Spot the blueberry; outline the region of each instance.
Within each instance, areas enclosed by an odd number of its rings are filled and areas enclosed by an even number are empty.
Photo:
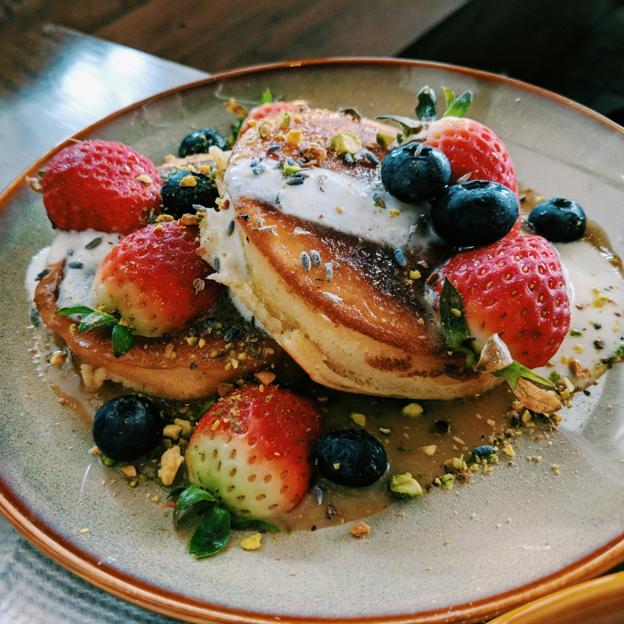
[[[162,429],[162,423],[159,411],[155,404],[148,398],[135,395],[128,395],[109,400],[98,409],[95,415],[93,425],[93,439],[101,451],[114,460],[123,461],[135,460],[153,449],[159,442]]]
[[[552,242],[569,242],[577,240],[583,236],[586,228],[586,216],[584,210],[577,202],[563,198],[556,197],[548,199],[535,206],[528,216],[528,224],[540,235]]]
[[[481,180],[474,180],[453,185],[444,190],[432,205],[431,214],[434,229],[445,242],[456,247],[471,247],[487,245],[503,238],[512,228],[518,219],[519,209],[517,197],[510,189],[498,183]]]
[[[388,154],[382,163],[381,172],[382,181],[388,192],[404,202],[417,202],[434,197],[447,185],[450,179],[451,171],[450,163],[444,153],[433,147],[416,142],[409,142],[395,149]]]
[[[316,452],[317,465],[321,475],[329,480],[342,485],[353,487],[369,486],[376,481],[386,472],[388,465],[388,460],[386,452],[382,444],[374,437],[363,430],[342,430],[329,433],[320,439],[317,445]]]
[[[207,153],[211,146],[215,146],[223,150],[228,150],[230,147],[227,139],[214,129],[198,129],[185,136],[179,147],[178,152],[178,157],[184,157],[195,154]]]
[[[166,212],[179,219],[185,213],[192,214],[196,212],[196,205],[211,207],[219,195],[214,183],[211,178],[203,174],[191,172],[187,170],[175,170],[168,175],[161,189],[162,201]],[[195,182],[193,187],[193,181],[189,178],[194,178]]]

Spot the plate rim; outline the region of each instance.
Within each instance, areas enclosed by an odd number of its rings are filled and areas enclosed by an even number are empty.
[[[600,574],[624,560],[624,533],[578,560],[555,572],[518,587],[471,602],[433,610],[404,614],[363,617],[316,617],[261,613],[210,604],[135,577],[111,565],[99,561],[90,553],[64,537],[43,519],[31,512],[28,505],[0,474],[0,511],[22,536],[56,562],[93,585],[125,600],[150,610],[191,622],[203,623],[212,621],[241,624],[284,622],[316,624],[331,622],[359,622],[373,624],[438,624],[454,622],[473,622],[502,613],[520,605]],[[158,93],[117,110],[82,129],[58,144],[25,169],[0,194],[0,214],[4,211],[13,196],[25,181],[26,177],[36,171],[59,150],[111,120],[120,117],[143,106],[181,92],[203,87],[224,80],[275,70],[296,70],[311,67],[334,66],[390,65],[443,70],[514,87],[545,98],[583,115],[624,136],[624,128],[606,117],[579,103],[543,88],[510,77],[457,65],[421,60],[362,56],[300,59],[248,66],[221,72]]]

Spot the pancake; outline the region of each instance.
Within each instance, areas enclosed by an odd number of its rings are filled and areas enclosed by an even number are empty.
[[[78,333],[75,322],[70,318],[56,315],[59,286],[63,279],[63,262],[53,265],[37,285],[34,299],[41,321],[65,341],[68,347],[81,363],[80,370],[88,390],[95,390],[107,379],[141,392],[170,399],[191,400],[211,396],[217,392],[219,384],[235,382],[259,371],[272,370],[283,357],[283,351],[270,339],[249,328],[225,300],[217,303],[214,315],[198,321],[195,327],[160,339],[152,339],[135,336],[135,347],[117,359],[111,349],[110,331],[104,329]],[[199,344],[199,337],[203,337],[203,344]]]
[[[209,214],[201,223],[202,247],[206,260],[218,270],[211,278],[228,286],[235,298],[247,307],[269,333],[315,382],[343,391],[375,395],[428,399],[450,399],[482,392],[501,380],[466,369],[462,358],[447,353],[439,324],[426,294],[426,282],[448,253],[423,219],[428,207],[405,205],[389,195],[380,183],[380,164],[388,150],[375,139],[378,132],[393,132],[376,122],[329,111],[310,109],[302,105],[289,113],[266,118],[245,132],[233,149],[222,183],[226,195],[218,213]]]

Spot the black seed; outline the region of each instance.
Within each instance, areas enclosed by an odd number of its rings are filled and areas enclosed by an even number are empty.
[[[95,238],[85,245],[85,249],[91,250],[97,248],[102,242],[102,237],[97,237]]]
[[[84,265],[83,264],[82,262],[77,261],[73,261],[67,264],[68,268],[77,269],[82,269]]]

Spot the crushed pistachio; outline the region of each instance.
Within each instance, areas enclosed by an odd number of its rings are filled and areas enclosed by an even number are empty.
[[[454,486],[455,480],[455,475],[451,473],[445,473],[438,478],[440,483],[441,487],[446,490],[452,490]]]
[[[421,278],[422,276],[421,272],[418,270],[411,270],[409,274],[411,280],[417,280]]]
[[[299,145],[302,139],[302,134],[301,130],[290,130],[286,136],[286,141],[291,144],[295,146]]]
[[[508,457],[512,459],[514,458],[516,454],[514,449],[511,445],[507,443],[502,448],[502,452]]]
[[[152,179],[149,175],[145,174],[140,174],[142,175],[137,176],[136,180],[141,183],[145,185],[149,185],[154,183]]]
[[[433,444],[430,445],[422,446],[420,450],[428,456],[433,456],[437,450],[437,445]]]
[[[379,432],[383,434],[384,435],[389,435],[393,432],[392,431],[390,428],[379,426],[381,427],[378,427]]]
[[[352,412],[350,416],[350,419],[356,424],[361,427],[365,427],[366,425],[366,417],[363,413]]]
[[[158,475],[164,485],[169,486],[173,484],[180,465],[185,461],[180,452],[180,447],[176,445],[166,450],[162,455],[160,461],[160,467],[158,471]]]
[[[351,132],[347,131],[341,131],[332,137],[331,142],[331,147],[335,150],[337,154],[356,154],[362,147],[362,143],[358,136]]]
[[[413,402],[404,406],[402,410],[402,414],[410,418],[414,418],[418,417],[423,414],[424,410],[420,404]]]
[[[163,436],[169,438],[173,440],[177,440],[182,430],[182,426],[175,424],[169,424],[164,427],[163,432]]]
[[[421,486],[411,473],[408,472],[400,474],[396,474],[392,476],[389,488],[391,492],[400,497],[408,497],[412,498],[422,496],[423,491]]]

